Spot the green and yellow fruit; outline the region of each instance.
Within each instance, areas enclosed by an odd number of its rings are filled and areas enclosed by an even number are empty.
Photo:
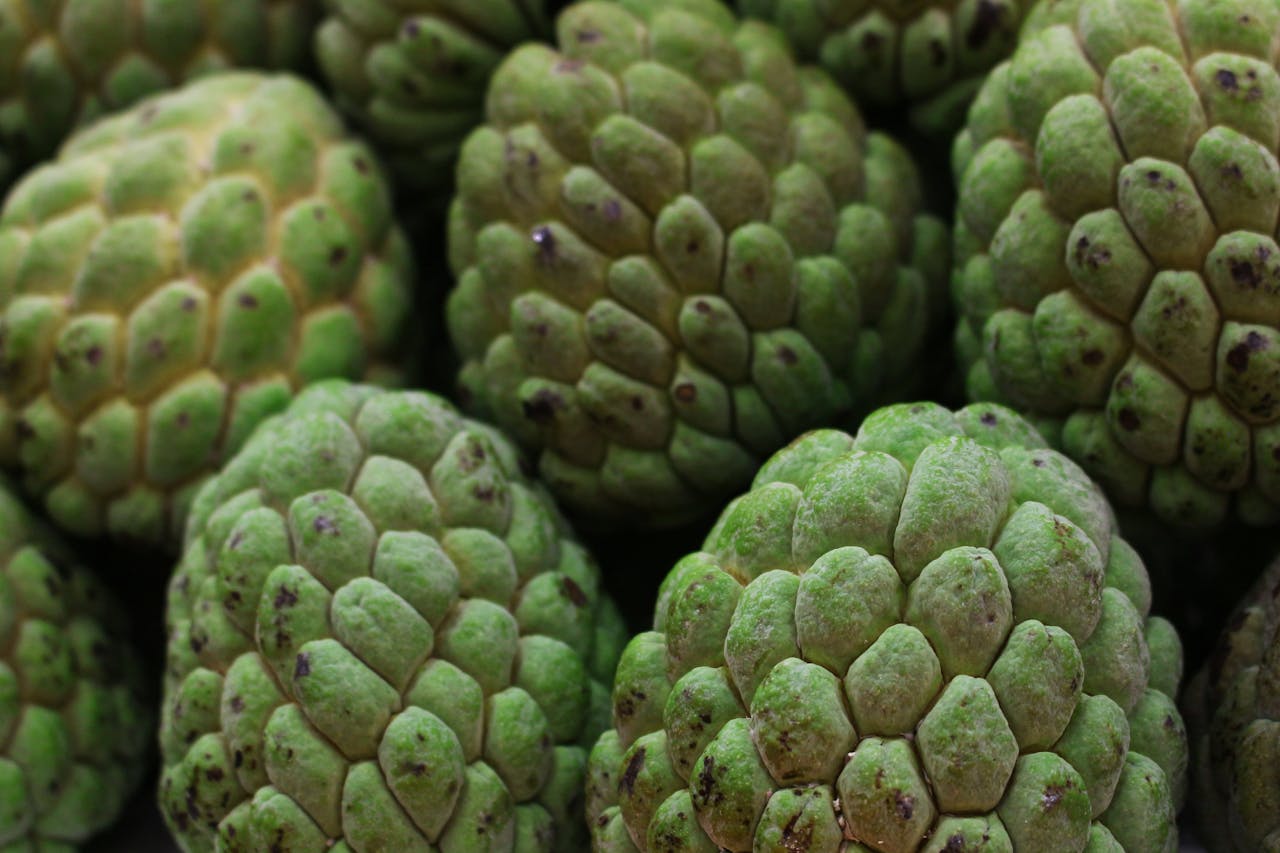
[[[23,169],[52,155],[74,128],[105,113],[126,108],[147,95],[171,88],[200,75],[235,67],[295,70],[305,63],[317,11],[315,0],[237,0],[233,2],[197,2],[193,0],[8,0],[0,5],[0,190]]]
[[[818,62],[865,106],[906,112],[915,126],[926,133],[948,137],[963,123],[965,111],[989,70],[1013,51],[1024,12],[1030,0],[809,0],[735,0],[742,14],[771,21],[781,28],[804,60]]]
[[[304,390],[285,414],[265,422],[236,457],[198,495],[191,514],[186,551],[170,585],[168,667],[160,738],[164,762],[159,801],[170,827],[185,851],[531,851],[576,853],[587,848],[582,791],[589,746],[608,724],[610,679],[626,635],[619,614],[601,590],[598,571],[539,486],[523,474],[514,446],[490,427],[463,418],[446,401],[425,393],[386,391],[333,380]]]
[[[81,536],[107,535],[176,549],[190,497],[263,418],[283,408],[303,384],[326,377],[393,379],[399,366],[397,350],[410,300],[411,257],[393,218],[389,191],[370,149],[345,133],[338,117],[310,86],[293,77],[240,72],[206,78],[92,126],[70,140],[56,161],[29,174],[11,193],[0,214],[0,461],[17,466],[27,490],[41,500],[58,525]]]
[[[1280,562],[1276,563],[1259,579],[1230,618],[1209,661],[1190,683],[1185,701],[1192,738],[1194,800],[1202,842],[1214,853],[1253,853],[1280,848],[1280,692],[1276,689],[1280,681],[1280,601]]]
[[[1280,521],[1280,248],[1275,240],[1280,203],[1280,76],[1277,72],[1280,7],[1269,0],[1062,0],[1034,7],[1015,55],[989,76],[953,149],[959,183],[954,293],[961,319],[956,337],[971,399],[998,399],[1033,417],[1050,438],[1102,482],[1117,505],[1149,507],[1163,522],[1210,529],[1233,517],[1255,525]]]
[[[68,853],[116,820],[145,772],[153,738],[152,713],[143,672],[130,640],[127,613],[49,531],[33,519],[0,481],[0,850]]]
[[[926,330],[941,304],[948,258],[944,226],[921,212],[917,170],[904,150],[883,134],[867,133],[852,101],[818,68],[797,66],[779,30],[758,21],[741,22],[714,0],[595,2],[574,4],[557,18],[559,48],[530,44],[515,51],[493,75],[485,124],[464,143],[450,222],[450,261],[459,281],[448,303],[448,323],[463,365],[459,379],[469,405],[537,453],[539,472],[569,509],[596,520],[640,526],[674,524],[708,512],[746,484],[762,460],[800,431],[870,406],[884,392],[896,392],[918,369]]]
[[[420,191],[440,191],[452,185],[454,162],[464,137],[484,121],[484,99],[490,76],[508,51],[523,42],[547,37],[551,27],[544,0],[430,0],[408,4],[394,0],[326,0],[328,13],[316,34],[316,57],[333,90],[337,102],[378,147],[397,180]]]
[[[750,490],[729,504],[699,550],[678,562],[660,588],[652,631],[635,636],[621,656],[614,686],[614,728],[600,738],[589,761],[588,812],[598,853],[812,850],[893,853],[1096,851],[1173,852],[1177,843],[1176,811],[1185,793],[1187,738],[1174,701],[1183,668],[1179,638],[1169,622],[1149,615],[1152,591],[1142,561],[1116,532],[1111,510],[1101,491],[1076,464],[1047,446],[1031,426],[1006,408],[979,403],[956,413],[922,402],[892,406],[870,415],[855,436],[830,429],[807,433],[766,461]]]

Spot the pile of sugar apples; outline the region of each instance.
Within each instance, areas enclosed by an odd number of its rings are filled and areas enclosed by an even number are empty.
[[[1241,0],[0,0],[0,852],[123,850],[198,853],[981,853],[1280,851],[1280,1]]]

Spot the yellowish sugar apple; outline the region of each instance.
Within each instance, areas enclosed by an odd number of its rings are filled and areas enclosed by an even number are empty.
[[[346,134],[338,117],[313,88],[295,77],[238,72],[206,78],[85,129],[67,143],[57,160],[34,171],[15,187],[0,211],[0,462],[18,468],[24,484],[63,528],[82,536],[107,535],[175,549],[193,493],[264,417],[283,408],[301,385],[324,377],[395,379],[412,275],[411,256],[393,219],[388,187],[369,148]]]

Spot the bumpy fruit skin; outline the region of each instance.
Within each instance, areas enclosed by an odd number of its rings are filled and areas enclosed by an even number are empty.
[[[771,457],[749,491],[729,504],[699,551],[679,561],[660,588],[653,631],[636,636],[623,652],[614,685],[614,729],[602,735],[591,755],[587,795],[596,851],[933,851],[1174,851],[1187,761],[1186,734],[1173,700],[1181,674],[1181,644],[1168,621],[1148,615],[1152,593],[1141,559],[1115,532],[1113,515],[1098,486],[1011,410],[979,403],[953,414],[933,403],[891,405],[869,416],[855,437],[832,429],[808,433]]]
[[[551,28],[545,0],[430,0],[407,5],[399,0],[325,0],[328,13],[315,35],[317,62],[334,91],[336,102],[378,146],[398,182],[417,190],[440,192],[451,184],[457,152],[465,136],[484,122],[485,93],[490,77],[507,52],[522,42],[547,37]]]
[[[204,74],[235,67],[295,70],[307,60],[309,39],[318,13],[316,0],[238,0],[234,2],[207,2],[100,0],[8,0],[0,6],[0,189],[30,164],[52,155],[73,128],[102,114],[126,108],[142,98]]]
[[[282,409],[300,385],[325,377],[395,379],[412,274],[408,245],[393,221],[388,188],[368,147],[345,134],[338,117],[311,87],[296,78],[240,72],[206,78],[88,128],[69,141],[56,162],[32,172],[13,190],[0,214],[0,460],[19,467],[27,489],[42,500],[57,524],[81,536],[107,535],[177,549],[187,506],[193,493],[264,417]]]
[[[523,473],[514,447],[494,429],[461,417],[447,401],[425,393],[378,390],[334,380],[304,390],[286,413],[264,423],[240,453],[199,493],[191,514],[185,554],[172,580],[168,604],[169,645],[161,737],[164,765],[159,798],[169,824],[185,851],[429,850],[580,851],[587,845],[581,792],[589,746],[609,722],[609,685],[626,632],[590,557],[574,539],[546,493]]]
[[[519,48],[496,72],[488,95],[488,124],[469,137],[462,151],[450,224],[450,260],[459,281],[448,302],[449,331],[464,363],[459,381],[471,407],[538,452],[539,472],[571,510],[596,520],[647,527],[680,522],[710,510],[746,484],[761,461],[798,432],[870,404],[876,394],[904,382],[916,363],[948,261],[945,227],[917,211],[920,193],[915,168],[904,150],[884,135],[865,133],[855,108],[824,72],[796,65],[779,31],[761,22],[738,22],[728,8],[709,0],[579,2],[557,18],[559,51],[538,44]]]
[[[966,109],[990,68],[1013,52],[1027,0],[859,0],[735,0],[742,14],[771,21],[781,28],[804,60],[818,62],[864,106],[907,109],[912,123],[925,133],[952,134],[963,123]]]
[[[1280,641],[1280,562],[1274,563],[1244,598],[1222,633],[1215,653],[1188,685],[1186,701],[1193,756],[1193,795],[1202,842],[1214,853],[1250,853],[1280,849],[1280,777],[1276,776],[1280,749]]]
[[[143,673],[129,640],[126,614],[87,569],[77,564],[66,547],[32,517],[0,481],[0,850],[67,853],[115,820],[141,780],[153,735],[153,722]]]
[[[1098,478],[1118,505],[1150,507],[1165,522],[1208,529],[1233,516],[1255,525],[1280,519],[1280,249],[1275,240],[1280,191],[1278,159],[1280,103],[1280,7],[1269,0],[1132,0],[1063,0],[1036,6],[1014,58],[994,70],[969,112],[968,127],[956,140],[953,159],[959,182],[954,295],[961,316],[956,340],[971,399],[997,399],[1035,417],[1053,441]]]

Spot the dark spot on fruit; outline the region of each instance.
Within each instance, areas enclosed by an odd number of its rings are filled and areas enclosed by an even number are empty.
[[[619,781],[619,791],[624,790],[629,796],[633,791],[635,782],[645,763],[646,749],[642,748],[636,750],[624,771]]]
[[[190,421],[190,416],[188,412],[185,411],[179,412],[175,418],[175,425],[179,428],[184,428],[188,426]]]
[[[1087,236],[1082,236],[1077,240],[1074,250],[1074,256],[1077,264],[1095,270],[1111,261],[1111,253],[1105,247],[1097,248],[1093,247]]]
[[[85,351],[85,358],[88,363],[95,366],[101,362],[103,353],[101,347],[97,345],[92,345]]]
[[[935,68],[944,66],[947,60],[948,55],[945,45],[938,40],[934,39],[929,42],[929,47],[930,61]]]
[[[336,523],[329,517],[325,515],[318,515],[313,522],[313,529],[318,533],[336,533],[337,529]]]
[[[575,37],[579,43],[593,43],[600,40],[601,36],[599,31],[590,29],[578,30]]]
[[[631,397],[630,403],[631,407],[634,411],[642,411],[644,408],[644,404],[643,400],[640,396],[636,395]]]
[[[167,353],[167,347],[164,341],[159,338],[150,338],[147,344],[147,352],[154,358],[161,358]]]
[[[1104,360],[1105,356],[1102,350],[1095,348],[1085,351],[1082,355],[1082,360],[1085,365],[1094,366],[1101,364]]]
[[[259,303],[256,297],[248,293],[242,293],[238,298],[238,304],[242,307],[248,309],[253,309],[257,307]]]
[[[678,384],[674,389],[673,393],[677,401],[683,403],[693,403],[697,398],[697,390],[695,384],[688,382]]]
[[[234,753],[233,758],[233,766],[238,769],[243,765],[243,754],[241,750],[237,749]]]
[[[1233,258],[1229,263],[1230,276],[1237,285],[1251,289],[1256,289],[1259,283],[1258,272],[1250,262]]]
[[[533,230],[531,236],[533,241],[538,248],[538,258],[545,263],[550,263],[555,260],[557,247],[554,235],[550,228],[546,226],[539,226]]]
[[[415,19],[411,19],[403,25],[403,33],[410,38],[416,38],[420,33],[421,29],[420,22]]]
[[[914,811],[914,797],[905,793],[900,791],[896,791],[894,807],[895,811],[899,818],[905,821],[912,818]]]
[[[536,423],[541,424],[549,423],[555,419],[557,410],[561,407],[562,401],[559,395],[549,390],[540,390],[530,398],[522,402],[522,410],[524,417]]]
[[[1119,412],[1117,418],[1120,425],[1124,430],[1131,432],[1139,429],[1141,425],[1141,421],[1138,415],[1130,407],[1124,407]]]
[[[1046,787],[1042,795],[1042,809],[1047,812],[1050,811],[1058,805],[1064,797],[1065,793],[1065,789],[1061,786],[1053,785]]]
[[[340,266],[347,259],[349,252],[348,248],[344,246],[336,246],[330,251],[328,260],[331,266]]]
[[[224,771],[220,768],[215,767],[209,768],[205,771],[205,776],[209,781],[216,782],[220,781],[224,775]]]
[[[243,711],[245,706],[243,699],[238,694],[231,699],[229,704],[232,711],[238,713]]]
[[[780,361],[787,366],[795,365],[799,360],[797,354],[789,347],[780,345],[777,349],[777,354]]]
[[[258,202],[258,197],[255,191],[251,189],[246,189],[242,195],[242,200],[246,202],[254,203]]]
[[[557,62],[553,69],[555,73],[565,74],[572,73],[576,73],[582,69],[585,64],[585,61],[574,59],[567,59]]]
[[[699,801],[706,805],[718,804],[723,798],[723,794],[717,790],[715,775],[715,759],[711,756],[705,756],[702,761],[703,767],[698,775],[697,784],[694,794],[697,802]]]
[[[570,577],[566,575],[562,578],[560,583],[562,591],[567,599],[573,604],[578,607],[584,607],[589,604],[589,600],[580,586]]]
[[[686,245],[686,252],[689,254],[694,254],[698,252],[700,248],[700,242],[695,239],[689,241]]]
[[[712,308],[710,304],[704,300],[699,300],[694,303],[694,309],[700,314],[706,315],[712,313]]]
[[[1251,354],[1268,348],[1267,340],[1259,333],[1250,331],[1244,340],[1231,348],[1226,357],[1227,365],[1237,372],[1244,372],[1248,367]]]
[[[291,607],[297,604],[298,600],[297,594],[285,586],[280,586],[277,594],[273,600],[273,604],[276,609],[282,609]]]
[[[495,494],[495,490],[493,486],[489,485],[478,485],[473,488],[472,493],[476,499],[483,503],[488,503],[493,501]]]
[[[616,222],[621,218],[622,212],[621,204],[615,199],[608,199],[603,204],[603,212],[606,219],[610,222]]]
[[[1243,170],[1238,164],[1233,162],[1226,165],[1220,168],[1220,174],[1225,178],[1239,180],[1243,180]]]
[[[294,677],[297,678],[308,676],[311,672],[310,668],[309,655],[305,653],[297,654],[295,665]]]
[[[879,34],[872,32],[868,32],[863,36],[862,43],[864,49],[870,52],[878,51],[882,44],[883,40]]]

